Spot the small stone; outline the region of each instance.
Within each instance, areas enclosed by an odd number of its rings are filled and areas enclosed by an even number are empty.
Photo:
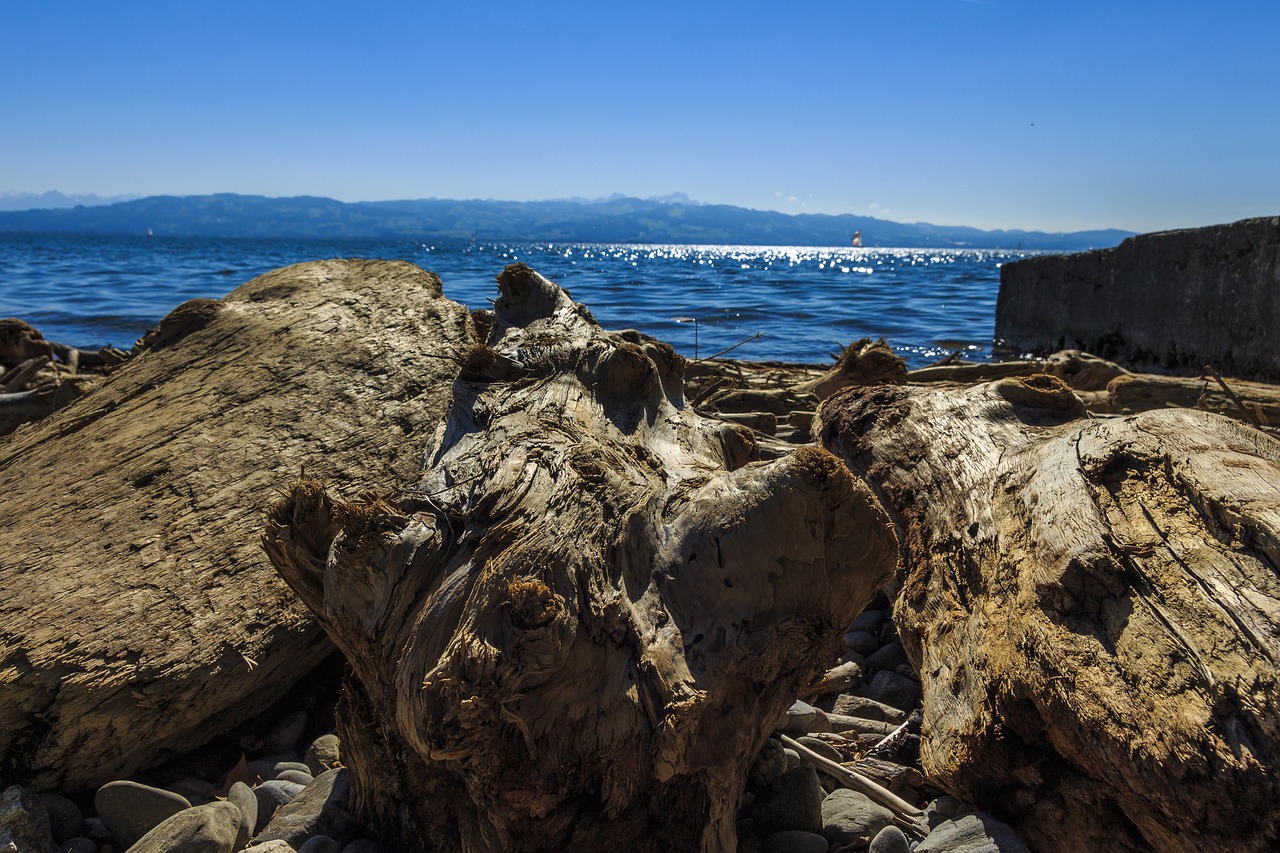
[[[796,768],[789,770],[771,784],[760,791],[752,805],[752,815],[758,832],[763,835],[786,830],[817,831],[822,825],[822,805],[824,794],[813,765],[802,764]]]
[[[77,836],[62,842],[59,848],[59,853],[98,853],[98,844],[91,839],[81,836]]]
[[[872,654],[880,648],[881,643],[877,635],[863,631],[850,631],[844,635],[844,643],[848,649],[864,657]]]
[[[113,837],[122,847],[129,849],[145,835],[173,815],[191,807],[190,802],[179,794],[130,781],[115,781],[102,786],[96,793],[94,803],[96,811]]]
[[[49,814],[42,799],[32,789],[15,785],[6,789],[0,796],[0,852],[10,845],[11,849],[25,853],[51,853],[56,849],[51,832]]]
[[[330,837],[323,835],[317,835],[310,838],[298,848],[298,853],[340,853],[344,849],[342,844]]]
[[[872,840],[868,849],[868,853],[912,853],[909,840],[903,831],[896,826],[887,826],[878,832]]]
[[[791,830],[773,833],[766,838],[764,846],[766,853],[827,853],[829,846],[827,841],[823,836],[811,832]]]
[[[338,768],[321,774],[297,796],[292,801],[278,809],[256,840],[261,841],[276,839],[284,840],[296,849],[312,836],[325,835],[344,843],[354,838],[360,830],[360,825],[348,806],[349,782],[345,768]]]
[[[112,837],[104,822],[98,816],[92,816],[84,819],[81,826],[80,835],[88,838],[94,841],[100,846],[111,841]]]
[[[307,715],[305,711],[299,710],[287,716],[272,728],[266,739],[266,749],[276,752],[283,752],[292,750],[297,747],[307,724]]]
[[[904,711],[911,711],[920,700],[921,688],[919,682],[895,672],[889,671],[879,671],[869,683],[865,683],[855,691],[859,695]]]
[[[849,631],[860,631],[878,635],[885,621],[885,614],[879,609],[868,609],[861,612],[854,620],[849,627]]]
[[[59,844],[80,836],[83,819],[83,815],[78,805],[68,798],[55,792],[43,792],[39,796],[44,805],[50,819],[51,833],[54,842]]]
[[[784,755],[786,759],[786,771],[791,770],[798,766],[802,763],[800,755],[797,751],[789,747],[784,747]]]
[[[304,773],[310,778],[314,778],[315,774],[311,772],[309,766],[303,762],[288,761],[276,763],[272,768],[271,778],[281,778],[279,774],[289,771],[298,771]]]
[[[305,786],[310,784],[315,779],[309,772],[291,769],[278,772],[275,778],[278,780],[291,782]]]
[[[900,643],[892,642],[884,645],[866,658],[867,665],[876,670],[897,672],[899,666],[910,666],[904,649]]]
[[[236,849],[240,849],[247,845],[257,824],[258,804],[257,799],[251,788],[243,782],[235,782],[228,791],[226,800],[237,806],[241,813],[241,822],[236,842]]]
[[[771,783],[785,772],[787,768],[787,757],[781,742],[774,738],[770,738],[766,741],[751,768],[748,775],[748,783],[750,787],[757,790]]]
[[[786,714],[786,721],[782,727],[782,732],[792,736],[809,733],[811,725],[816,717],[817,709],[805,702],[797,700],[790,707]]]
[[[976,812],[945,821],[935,827],[916,849],[918,853],[999,853],[1029,853],[1029,849],[1021,839],[1009,826],[982,812]]]
[[[964,809],[965,803],[954,796],[943,794],[925,806],[925,816],[931,828],[945,821],[959,816]]]
[[[821,806],[822,820],[821,834],[830,841],[841,846],[853,845],[858,846],[866,844],[885,827],[892,824],[894,816],[891,811],[875,802],[862,793],[846,789],[838,789],[824,799]]]
[[[816,753],[822,756],[838,763],[845,760],[844,756],[831,744],[818,738],[807,736],[802,736],[797,738],[797,742],[807,747]]]
[[[379,841],[368,838],[359,838],[342,847],[342,853],[396,853],[393,849]]]
[[[233,853],[242,819],[240,809],[232,802],[219,801],[187,809],[173,815],[151,830],[129,849],[129,853]]]
[[[832,707],[832,713],[847,716],[858,717],[863,719],[887,722],[895,726],[902,723],[906,718],[907,714],[902,710],[863,696],[847,693],[837,697]]]
[[[306,788],[295,783],[278,780],[271,780],[258,785],[252,789],[257,802],[257,818],[254,825],[253,836],[261,833],[277,810],[290,802]]]
[[[258,844],[252,845],[244,849],[241,853],[294,853],[293,848],[289,846],[286,842],[278,840],[273,840]]]
[[[317,776],[340,765],[340,741],[336,734],[329,733],[316,738],[308,747],[304,758],[304,762],[313,776]]]

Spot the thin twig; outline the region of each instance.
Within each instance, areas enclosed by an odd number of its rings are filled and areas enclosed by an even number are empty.
[[[1218,384],[1228,396],[1243,415],[1245,420],[1254,426],[1260,428],[1262,425],[1256,414],[1248,409],[1244,404],[1240,397],[1230,388],[1212,366],[1205,364],[1204,369]]]
[[[894,812],[898,816],[919,829],[923,832],[921,825],[924,813],[918,808],[867,777],[841,764],[819,754],[792,738],[780,734],[781,741],[788,747],[795,750],[814,764],[814,766],[851,789],[859,792]]]
[[[757,332],[756,334],[745,339],[727,348],[705,358],[697,359],[691,363],[695,364],[717,358],[745,344],[760,338],[764,336],[765,332]]]

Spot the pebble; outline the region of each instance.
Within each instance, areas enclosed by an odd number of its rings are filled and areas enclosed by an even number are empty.
[[[844,761],[844,757],[835,746],[825,741],[818,738],[807,736],[802,736],[797,738],[797,742],[807,747],[816,753],[822,756],[838,763]]]
[[[211,803],[186,809],[171,816],[154,828],[128,849],[130,853],[233,853],[242,819],[240,809],[232,803],[224,801]]]
[[[344,848],[337,840],[325,835],[317,835],[310,838],[298,848],[298,853],[340,853]]]
[[[286,842],[278,840],[273,840],[258,844],[252,845],[244,849],[241,853],[294,853],[293,848],[289,846]]]
[[[884,645],[866,657],[866,662],[868,666],[876,670],[883,670],[897,672],[900,666],[910,666],[904,648],[900,643],[892,642]]]
[[[814,730],[813,727],[817,718],[818,709],[807,703],[797,699],[786,712],[786,720],[781,729],[783,733],[793,736],[807,734]]]
[[[10,844],[14,850],[33,853],[43,853],[55,849],[50,830],[49,815],[41,798],[31,788],[15,785],[6,789],[0,796],[0,852]]]
[[[348,807],[349,781],[345,768],[338,768],[321,774],[289,803],[279,808],[263,830],[255,838],[259,841],[281,839],[296,849],[314,835],[326,835],[345,843],[359,834],[361,827]]]
[[[862,793],[846,789],[838,789],[826,797],[821,804],[822,825],[821,834],[830,841],[841,846],[868,844],[881,830],[893,824],[893,812],[878,804]]]
[[[881,642],[877,635],[863,631],[851,631],[843,636],[846,647],[864,657],[872,654],[880,648]]]
[[[98,853],[98,844],[91,839],[81,836],[77,836],[63,841],[59,848],[59,853]]]
[[[336,734],[330,733],[316,738],[308,747],[304,758],[304,762],[313,776],[317,776],[326,771],[338,767],[340,760],[340,741]]]
[[[868,849],[868,853],[912,853],[910,842],[904,832],[896,826],[887,826],[876,834],[872,840]]]
[[[256,828],[258,811],[258,801],[252,789],[243,782],[235,782],[227,792],[227,801],[237,806],[241,813],[241,821],[235,847],[239,849],[247,845]]]
[[[1029,849],[1017,834],[1007,825],[984,813],[978,812],[963,815],[943,822],[934,828],[916,849],[917,853],[1029,853]]]
[[[878,636],[886,620],[884,612],[878,609],[866,609],[855,618],[849,627],[849,631],[859,631],[874,634]]]
[[[88,838],[100,845],[110,842],[112,838],[110,831],[100,817],[94,816],[84,818],[80,831],[80,835]]]
[[[822,827],[822,803],[824,795],[815,770],[812,765],[802,764],[786,772],[771,784],[759,791],[752,805],[752,816],[758,832],[762,835],[788,830],[801,830],[815,833]]]
[[[784,755],[786,762],[785,770],[788,771],[798,766],[802,763],[799,752],[789,747],[784,747]]]
[[[51,832],[54,843],[59,844],[80,836],[83,819],[83,815],[79,807],[68,798],[54,792],[43,792],[39,796],[49,816]]]
[[[944,794],[927,804],[924,809],[926,821],[931,829],[943,822],[959,816],[960,814],[973,811],[972,807],[967,807],[964,802],[953,796]]]
[[[786,754],[780,741],[774,738],[770,738],[766,740],[748,774],[748,785],[753,789],[760,789],[771,783],[783,774],[788,768]]]
[[[289,761],[275,763],[271,770],[272,775],[271,778],[281,778],[280,774],[289,771],[297,771],[306,774],[309,779],[314,777],[315,775],[307,764],[303,762]]]
[[[840,694],[836,699],[832,708],[832,712],[840,715],[887,722],[896,726],[906,720],[907,712],[867,697],[853,694]]]
[[[173,815],[191,807],[191,803],[179,794],[130,781],[114,781],[106,784],[97,791],[94,801],[95,809],[113,838],[124,848],[129,849],[146,834]]]
[[[278,780],[271,780],[258,785],[252,789],[257,802],[257,818],[255,822],[253,834],[257,835],[263,830],[279,808],[289,803],[303,791],[305,787],[295,783]]]
[[[291,782],[305,786],[310,784],[315,778],[307,771],[302,771],[294,769],[287,769],[277,773],[275,777],[277,780]]]
[[[921,688],[920,683],[911,678],[892,671],[881,671],[876,673],[869,683],[865,683],[855,691],[856,694],[907,712],[913,709],[921,698]]]
[[[767,853],[827,853],[829,846],[827,841],[823,836],[811,832],[790,830],[777,832],[770,835],[765,839],[764,848]]]

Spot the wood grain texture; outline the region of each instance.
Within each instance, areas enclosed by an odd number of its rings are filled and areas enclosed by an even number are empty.
[[[753,441],[741,428],[697,416],[682,400],[683,359],[665,344],[635,343],[603,331],[565,292],[521,264],[504,270],[491,331],[464,359],[450,411],[420,484],[393,500],[344,501],[305,481],[276,507],[266,540],[273,563],[313,610],[353,666],[338,720],[358,806],[401,850],[736,850],[735,818],[749,764],[797,692],[836,658],[841,631],[887,577],[897,553],[891,530],[870,494],[832,454],[812,447],[773,463],[752,462]]]
[[[303,469],[345,494],[413,479],[430,436],[448,407],[456,355],[472,341],[467,311],[442,297],[439,278],[407,263],[328,261],[290,267],[259,277],[220,300],[196,299],[175,309],[148,341],[149,350],[123,366],[96,391],[0,443],[0,716],[0,773],[44,788],[87,789],[189,750],[269,705],[333,649],[312,618],[271,569],[259,545],[264,511]]]
[[[1278,655],[1280,637],[1280,444],[1259,431],[1214,414],[1165,409],[1122,418],[1085,419],[1079,401],[1053,377],[1033,376],[960,389],[882,387],[844,392],[820,410],[822,441],[871,482],[894,518],[902,542],[903,568],[895,579],[895,621],[925,687],[922,761],[927,775],[1011,821],[1037,850],[1273,850],[1280,818]]]

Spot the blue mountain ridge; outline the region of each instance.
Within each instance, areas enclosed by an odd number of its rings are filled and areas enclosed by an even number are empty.
[[[347,203],[314,195],[282,198],[222,193],[197,196],[151,196],[107,205],[0,212],[0,232],[38,232],[263,238],[372,238],[381,239],[519,241],[747,245],[849,246],[852,235],[860,231],[863,246],[938,248],[991,248],[1072,251],[1113,246],[1133,233],[1115,229],[1062,233],[1014,230],[986,231],[972,227],[896,222],[860,215],[793,214],[687,201],[679,195],[649,200],[617,196],[596,200],[509,201],[427,199]]]

